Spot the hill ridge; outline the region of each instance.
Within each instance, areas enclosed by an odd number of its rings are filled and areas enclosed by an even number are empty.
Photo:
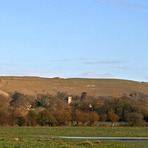
[[[146,82],[140,82],[131,80],[121,79],[101,79],[81,78],[44,78],[40,77],[20,76],[0,76],[0,90],[6,93],[10,93],[16,91],[22,92],[22,93],[31,95],[35,95],[39,93],[43,93],[43,94],[47,93],[51,94],[55,94],[58,92],[62,92],[75,95],[79,95],[83,92],[87,92],[89,95],[94,96],[119,96],[124,94],[128,94],[134,92],[142,93],[148,95],[148,83]]]

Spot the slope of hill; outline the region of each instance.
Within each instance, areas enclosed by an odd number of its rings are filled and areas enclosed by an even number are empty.
[[[7,92],[0,90],[0,95],[2,95],[6,97],[10,96],[9,95]]]
[[[18,91],[22,93],[31,95],[35,95],[38,93],[46,93],[55,94],[58,92],[64,92],[70,94],[76,95],[80,95],[83,91],[88,93],[88,95],[95,96],[120,96],[124,94],[128,94],[136,92],[141,93],[148,95],[148,83],[146,82],[139,82],[127,80],[113,79],[92,79],[72,78],[67,79],[59,78],[50,78],[30,77],[5,77],[1,76],[0,79],[0,93],[2,92],[7,94],[16,91]]]

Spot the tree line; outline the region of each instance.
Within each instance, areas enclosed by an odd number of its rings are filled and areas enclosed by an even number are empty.
[[[8,97],[0,95],[0,125],[3,126],[54,126],[69,125],[76,126],[80,125],[84,126],[88,125],[89,126],[96,126],[99,120],[99,123],[108,122],[108,121],[112,122],[113,127],[115,122],[124,122],[131,126],[146,126],[148,121],[148,97],[136,97],[132,95],[124,95],[120,97],[114,97],[110,96],[104,97],[105,96],[98,97],[88,96],[86,92],[82,92],[82,94],[78,96],[71,95],[73,101],[69,104],[67,103],[69,95],[66,93],[59,92],[55,95],[47,94],[38,94],[34,96],[25,95],[19,92],[14,92]]]

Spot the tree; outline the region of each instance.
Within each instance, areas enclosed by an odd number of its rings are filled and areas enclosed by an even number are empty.
[[[17,125],[20,126],[26,126],[27,122],[27,117],[25,116],[18,116],[17,119]]]
[[[89,116],[89,124],[90,126],[95,122],[99,120],[100,118],[97,112],[93,111],[89,111],[91,112],[88,112]]]
[[[4,108],[0,108],[0,125],[5,126],[9,125],[9,115],[8,110]]]
[[[78,109],[82,111],[86,111],[84,112],[88,111],[93,110],[92,102],[88,99],[86,99],[81,101],[80,101],[78,105]]]
[[[68,94],[63,92],[57,92],[56,98],[57,97],[58,99],[65,100],[67,97],[68,99]]]
[[[9,116],[8,115],[9,119],[8,117],[9,121],[8,119],[8,124],[12,126],[16,126],[18,123],[18,118],[20,115],[21,117],[20,112],[18,109],[10,107],[8,110]]]
[[[32,102],[34,101],[34,97],[33,96],[25,95],[19,92],[14,92],[16,93],[12,94],[10,104],[10,106],[14,108],[19,109],[19,110],[22,115],[23,116],[27,115],[28,111],[31,107]]]
[[[19,92],[15,91],[17,92],[15,92],[11,95],[12,101],[11,99],[11,103],[16,102],[23,94]]]
[[[56,122],[56,120],[54,116],[53,115],[49,110],[45,109],[45,110],[40,111],[37,118],[37,123],[38,121],[39,125],[43,126],[50,125],[48,126],[53,126]]]
[[[83,126],[84,125],[87,123],[89,123],[87,124],[91,126],[94,122],[99,120],[99,116],[97,112],[93,111],[83,111],[77,110],[76,113],[76,121],[78,122],[82,122]]]
[[[120,116],[120,121],[126,121],[126,114],[131,112],[133,109],[132,110],[132,105],[130,105],[134,103],[133,102],[130,98],[126,96],[122,96],[120,99],[120,103],[121,101],[120,106],[120,114],[119,112]]]
[[[100,120],[105,122],[106,121],[108,120],[108,115],[105,113],[104,113],[100,115]]]
[[[133,113],[128,113],[126,117],[126,119],[129,124],[129,125],[134,126],[140,126],[144,124],[144,119],[143,121],[144,117],[142,114],[141,114],[137,112],[131,112]]]
[[[37,112],[34,110],[29,110],[27,116],[27,125],[32,126],[36,126],[37,124]]]
[[[106,102],[110,109],[110,111],[114,112],[115,114],[119,114],[119,112],[121,105],[121,100],[120,102],[121,99],[116,97],[112,97]]]
[[[51,98],[49,97],[52,97],[48,94],[38,94],[37,96],[37,100],[36,98],[32,104],[32,108],[42,107],[46,107],[50,104],[50,100]]]
[[[118,121],[119,121],[119,116],[116,114],[112,112],[109,112],[108,115],[108,119],[112,122],[112,126],[114,126],[114,123]]]
[[[50,103],[48,107],[48,110],[52,113],[56,120],[56,124],[59,125],[65,125],[66,123],[66,121],[71,121],[71,110],[68,104],[66,104],[68,103],[64,101],[59,99],[53,99]]]
[[[81,100],[88,98],[87,97],[87,92],[82,92],[81,95]]]
[[[0,125],[5,126],[5,125],[9,125],[9,111],[8,113],[10,98],[8,97],[6,97],[2,95],[0,95]]]
[[[83,111],[77,110],[76,113],[76,119],[77,123],[80,122],[82,122],[83,125],[87,122],[89,121],[89,114],[88,113]]]

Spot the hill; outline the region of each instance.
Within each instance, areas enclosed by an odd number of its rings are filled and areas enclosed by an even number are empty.
[[[53,95],[58,93],[56,92],[62,92],[75,95],[79,95],[83,92],[87,92],[89,94],[87,95],[96,96],[120,96],[124,94],[128,94],[137,92],[140,93],[148,95],[148,83],[146,82],[139,82],[127,80],[115,79],[93,79],[73,78],[64,79],[62,78],[50,78],[30,77],[21,77],[1,76],[0,79],[0,94],[4,94],[6,95],[12,92],[16,91],[20,92],[24,94],[33,95],[40,93],[44,94],[48,93],[53,94]]]

